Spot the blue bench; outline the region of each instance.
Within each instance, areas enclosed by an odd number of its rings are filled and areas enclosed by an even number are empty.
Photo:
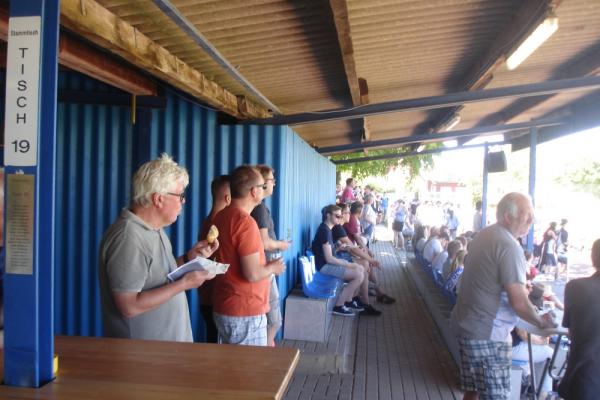
[[[313,270],[313,265],[306,256],[301,256],[298,260],[299,270],[302,282],[303,291],[306,296],[312,298],[330,298],[335,297],[338,286],[338,280],[337,278],[322,274]]]
[[[325,342],[328,336],[332,317],[332,310],[343,282],[336,278],[315,271],[314,260],[301,255],[298,259],[298,270],[302,283],[302,292],[296,289],[291,292],[286,299],[284,326],[283,335],[285,339]]]

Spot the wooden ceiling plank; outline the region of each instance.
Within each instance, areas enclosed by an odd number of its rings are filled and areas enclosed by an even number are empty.
[[[154,82],[141,74],[137,70],[114,58],[108,57],[102,52],[62,31],[60,34],[58,59],[59,64],[66,67],[92,77],[132,94],[143,96],[157,96],[157,87]],[[8,21],[8,10],[0,7],[0,40],[7,41]]]
[[[237,97],[179,59],[141,33],[131,25],[118,17],[93,0],[61,0],[61,24],[78,34],[120,56],[137,67],[145,70],[176,87],[189,93],[216,108],[237,118],[257,117],[270,115],[269,110],[254,102],[247,99],[240,105]]]
[[[87,75],[132,94],[138,95],[157,96],[157,87],[155,83],[143,76],[136,70],[115,59],[106,56],[106,55],[63,33],[60,35],[58,59],[60,64],[69,68]]]

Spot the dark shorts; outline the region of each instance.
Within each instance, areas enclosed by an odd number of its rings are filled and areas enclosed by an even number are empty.
[[[559,254],[557,259],[559,263],[566,264],[568,264],[568,259],[566,254]]]
[[[557,261],[555,255],[553,254],[545,253],[542,260],[542,265],[552,266],[556,266],[557,265]]]
[[[402,232],[404,224],[404,222],[393,221],[392,227],[393,231],[400,232]]]
[[[480,400],[491,399],[508,399],[510,392],[510,374],[512,351],[510,342],[501,342],[486,340],[476,340],[461,338],[459,338],[460,356],[460,382],[461,390],[466,391],[478,391]]]

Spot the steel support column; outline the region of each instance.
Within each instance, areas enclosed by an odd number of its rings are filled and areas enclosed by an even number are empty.
[[[538,131],[537,127],[532,127],[530,133],[530,152],[529,175],[529,194],[531,198],[535,207],[535,191],[536,175],[537,137]],[[532,224],[527,236],[527,249],[533,253],[534,228],[534,224]]]
[[[5,224],[6,251],[5,302],[5,314],[4,383],[13,386],[39,387],[53,379],[53,313],[54,225],[55,192],[57,51],[59,30],[59,0],[29,0],[25,1],[11,1],[8,40],[6,115],[5,172],[5,219],[13,222]]]
[[[506,87],[472,91],[460,92],[436,96],[402,100],[398,100],[374,104],[368,104],[347,109],[335,109],[302,113],[290,115],[282,115],[269,118],[240,121],[240,123],[250,125],[297,125],[339,120],[347,120],[388,113],[436,109],[485,101],[513,98],[522,98],[581,90],[590,90],[600,87],[600,77],[596,76],[560,80]]]
[[[488,198],[487,200],[488,194],[488,179],[487,158],[489,150],[489,146],[487,142],[484,146],[483,169],[482,195],[482,209],[481,228],[485,228],[487,225],[487,210]]]

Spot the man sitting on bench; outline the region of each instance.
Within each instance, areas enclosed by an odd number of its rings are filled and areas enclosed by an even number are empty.
[[[331,230],[335,223],[342,218],[341,208],[335,205],[330,205],[324,208],[323,217],[325,218],[318,228],[312,243],[312,250],[315,257],[315,265],[317,270],[324,274],[331,275],[348,282],[341,292],[333,309],[333,314],[344,316],[354,316],[353,310],[362,312],[374,310],[370,305],[363,307],[358,298],[354,298],[364,280],[368,279],[364,269],[361,265],[335,257],[333,254],[333,249],[334,245]]]
[[[367,272],[368,280],[373,283],[376,297],[378,302],[386,304],[394,303],[395,299],[384,293],[379,284],[375,268],[381,268],[380,263],[374,257],[373,253],[369,250],[360,246],[349,238],[342,224],[348,223],[350,219],[350,207],[347,203],[340,206],[342,210],[342,221],[336,221],[336,225],[332,228],[332,236],[337,249],[336,254],[337,258],[342,258],[349,261],[355,261],[364,267]]]

